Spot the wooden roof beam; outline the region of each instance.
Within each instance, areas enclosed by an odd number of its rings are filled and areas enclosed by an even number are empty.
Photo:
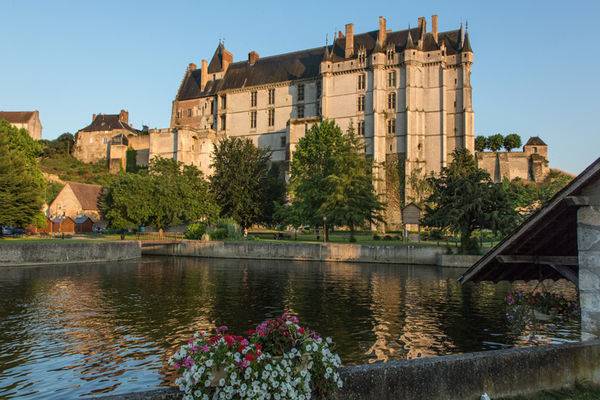
[[[501,263],[506,264],[524,264],[547,265],[572,266],[578,266],[578,256],[542,256],[520,255],[500,255],[495,258]]]

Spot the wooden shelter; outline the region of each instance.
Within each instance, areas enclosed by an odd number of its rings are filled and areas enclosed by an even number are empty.
[[[552,279],[556,280],[564,278],[574,283],[579,289],[582,313],[582,338],[600,337],[600,168],[600,157],[552,198],[548,203],[529,218],[511,234],[486,254],[459,278],[460,283],[487,281],[526,281]]]
[[[53,220],[53,233],[58,233],[75,234],[75,229],[76,223],[72,218],[68,217],[60,217]]]
[[[89,217],[85,215],[83,215],[75,218],[75,232],[78,233],[89,233],[93,231],[94,226],[95,222]]]

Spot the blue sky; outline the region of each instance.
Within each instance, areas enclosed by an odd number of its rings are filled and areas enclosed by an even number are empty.
[[[64,132],[74,132],[88,124],[93,113],[116,113],[122,108],[128,109],[134,126],[166,127],[169,123],[171,103],[188,63],[210,58],[220,37],[237,60],[244,59],[252,49],[263,56],[323,45],[327,34],[342,29],[345,23],[354,22],[356,33],[376,29],[378,15],[384,15],[393,30],[416,25],[418,16],[440,15],[440,30],[454,29],[467,19],[475,56],[473,71],[474,101],[477,134],[518,132],[525,139],[538,134],[549,144],[551,166],[577,173],[600,155],[600,74],[597,28],[600,18],[600,1],[514,0],[496,1],[385,1],[381,0],[359,1],[195,1],[191,0],[147,1],[120,0],[86,1],[0,0],[0,110],[40,110],[45,138],[53,138]]]

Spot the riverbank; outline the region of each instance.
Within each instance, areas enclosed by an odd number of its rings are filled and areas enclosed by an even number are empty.
[[[326,243],[300,243],[278,242],[240,241],[212,241],[206,242],[200,241],[184,240],[179,243],[144,247],[141,252],[145,255],[158,255],[215,258],[250,259],[282,260],[336,262],[371,263],[382,263],[416,265],[437,265],[447,267],[469,267],[480,257],[476,256],[463,256],[446,254],[446,250],[442,247],[433,245],[373,245]]]
[[[285,260],[308,261],[339,262],[388,263],[436,265],[437,256],[444,253],[444,248],[433,246],[416,246],[410,245],[402,246],[368,245],[325,243],[295,243],[285,242],[281,243],[271,242],[246,241],[234,242],[213,241],[207,242],[185,240],[177,244],[150,247],[143,249],[143,255],[165,255],[216,258]]]
[[[582,381],[597,386],[600,382],[600,341],[592,341],[561,345],[511,349],[482,352],[346,367],[341,370],[345,385],[336,398],[347,400],[390,400],[394,399],[417,400],[453,400],[478,399],[485,392],[493,399],[520,396],[530,396],[535,400],[537,393],[573,387]],[[103,397],[102,400],[161,400],[182,399],[180,394],[174,387],[152,391],[122,395]]]
[[[5,266],[60,264],[88,262],[96,262],[119,261],[140,258],[141,254],[140,242],[134,241],[124,241],[60,240],[21,240],[7,241],[0,243],[0,265]]]

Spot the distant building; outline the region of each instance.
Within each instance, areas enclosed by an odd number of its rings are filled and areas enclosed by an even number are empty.
[[[41,121],[39,115],[39,111],[35,110],[36,111],[0,111],[0,119],[4,119],[13,125],[18,128],[23,128],[27,130],[32,138],[39,141],[42,137],[42,126]]]
[[[105,114],[93,115],[91,124],[79,130],[76,134],[73,155],[82,162],[92,163],[113,158],[122,158],[119,152],[123,149],[118,146],[124,146],[124,148],[131,147],[135,149],[141,147],[147,151],[148,147],[148,139],[147,135],[141,135],[142,132],[129,125],[129,113],[125,110],[121,110],[119,114]],[[111,150],[119,155],[111,154]],[[144,163],[144,159],[140,159],[140,163]],[[111,144],[116,145],[112,150]],[[148,159],[147,153],[143,158]]]
[[[66,216],[74,219],[77,217],[85,215],[95,221],[100,220],[100,214],[98,206],[98,201],[102,191],[102,187],[98,185],[85,184],[72,182],[68,182],[63,188],[48,208],[47,215],[53,218]]]
[[[524,146],[522,152],[478,152],[476,156],[479,167],[487,171],[490,175],[494,182],[499,183],[504,179],[512,180],[518,178],[528,181],[538,182],[543,181],[550,171],[548,157],[548,145],[540,138],[536,136],[530,138]]]

